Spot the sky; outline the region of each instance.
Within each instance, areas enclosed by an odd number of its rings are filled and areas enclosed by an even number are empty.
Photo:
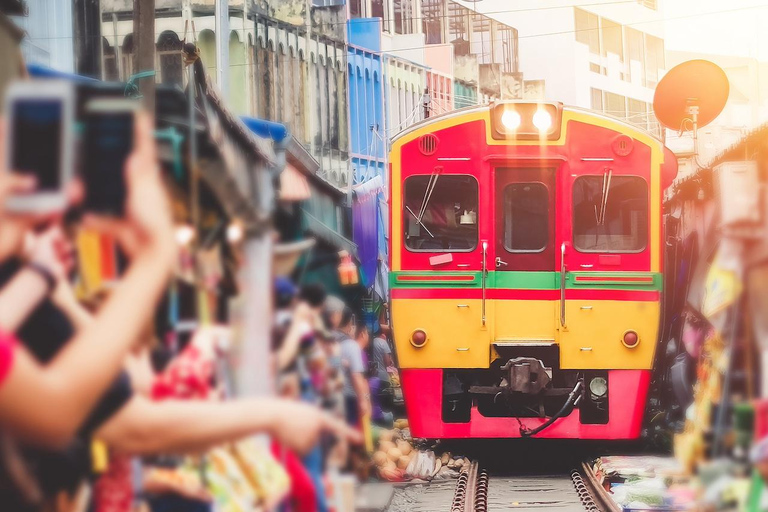
[[[768,0],[661,0],[663,4],[663,12],[665,20],[665,45],[668,50],[697,52],[757,58],[763,61],[768,61]]]

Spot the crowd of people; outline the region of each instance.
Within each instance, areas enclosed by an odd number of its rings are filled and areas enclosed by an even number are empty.
[[[327,295],[321,285],[308,285],[298,288],[287,278],[277,278],[275,285],[275,350],[278,375],[278,393],[284,398],[316,405],[335,417],[346,422],[348,427],[361,432],[368,431],[372,423],[391,427],[393,416],[391,409],[391,377],[396,375],[390,345],[386,337],[386,326],[373,321],[376,336],[362,314],[357,314],[339,298]],[[295,510],[328,510],[322,475],[325,470],[337,471],[347,469],[364,475],[368,458],[363,449],[350,448],[344,441],[332,445],[318,446],[304,461],[304,469],[310,477],[313,488],[307,503],[300,504]],[[296,477],[294,481],[307,481]]]
[[[297,289],[285,278],[275,281],[274,361],[279,398],[220,398],[214,381],[218,328],[200,330],[176,357],[159,368],[149,360],[158,345],[154,317],[178,259],[171,208],[158,165],[151,120],[141,115],[136,125],[134,150],[124,170],[128,192],[125,217],[118,220],[85,215],[76,221],[62,211],[43,215],[11,213],[0,205],[0,501],[4,510],[72,512],[90,510],[98,512],[134,511],[139,504],[153,511],[212,510],[211,497],[207,492],[193,493],[146,480],[148,461],[162,465],[162,455],[197,453],[255,434],[268,434],[276,459],[291,476],[290,490],[277,506],[296,511],[329,510],[323,474],[330,468],[346,469],[362,441],[361,426],[369,420],[391,421],[372,398],[389,378],[392,356],[386,339],[373,336],[352,310],[316,285]],[[116,241],[130,262],[119,280],[108,292],[84,305],[76,296],[70,279],[75,261],[72,236],[81,227],[104,234]],[[34,179],[0,168],[0,200],[35,188]],[[69,195],[69,206],[76,206],[82,194],[74,184]],[[94,465],[102,452],[108,454],[96,479]]]

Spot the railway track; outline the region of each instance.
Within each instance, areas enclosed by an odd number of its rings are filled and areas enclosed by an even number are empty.
[[[450,512],[503,512],[509,510],[548,510],[600,512],[617,512],[619,509],[607,495],[587,464],[578,469],[574,469],[569,476],[561,475],[539,477],[491,478],[487,472],[475,461],[469,469],[461,473],[455,485]]]

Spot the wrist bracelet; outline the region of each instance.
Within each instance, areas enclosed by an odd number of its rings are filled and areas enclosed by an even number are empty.
[[[29,262],[26,267],[31,270],[37,274],[42,277],[46,284],[48,289],[48,293],[52,292],[55,288],[57,284],[57,279],[53,273],[48,269],[44,266],[36,262]]]

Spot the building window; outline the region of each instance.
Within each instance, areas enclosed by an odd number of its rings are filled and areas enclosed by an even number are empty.
[[[478,199],[478,183],[474,177],[466,175],[432,175],[411,176],[405,182],[405,209],[403,213],[405,221],[405,246],[412,251],[437,252],[455,252],[472,251],[477,247],[478,235],[477,215]]]
[[[490,64],[494,63],[493,56],[493,50],[491,28],[491,22],[490,18],[473,12],[472,17],[470,40],[470,52],[477,57],[479,64]]]
[[[590,62],[589,67],[591,72],[595,73],[600,74],[602,73],[602,69],[600,65],[596,63],[592,62]]]
[[[547,187],[543,183],[537,182],[529,183],[514,183],[507,186],[504,191],[504,247],[508,252],[531,253],[541,252],[546,249],[548,242],[549,220],[549,195]]]
[[[359,18],[363,17],[364,0],[348,0],[349,6],[350,18]]]
[[[400,34],[409,34],[413,33],[413,25],[414,17],[413,0],[393,0],[394,14],[395,33]]]
[[[469,46],[470,17],[471,11],[453,2],[449,2],[448,7],[448,41],[454,45],[456,55],[467,55],[470,53]]]
[[[657,10],[658,6],[657,5],[657,0],[637,0],[637,3],[645,7],[653,10]]]
[[[444,0],[422,0],[422,29],[425,35],[426,40],[426,44],[442,44],[444,41],[443,29],[445,16],[445,7]]]
[[[110,45],[106,38],[102,38],[104,75],[104,79],[108,81],[117,81],[119,78],[115,47],[110,46]]]
[[[626,110],[625,97],[614,93],[605,92],[604,107],[606,113],[619,118],[626,118]]]
[[[591,95],[591,109],[598,111],[603,111],[603,94],[601,90],[593,88],[590,89]]]
[[[647,129],[647,103],[636,99],[628,98],[627,101],[627,119],[633,124],[644,129]]]
[[[133,40],[133,34],[128,34],[125,38],[123,42],[121,55],[123,72],[123,77],[127,80],[133,73],[133,47],[134,49]]]
[[[624,253],[642,252],[647,245],[648,229],[648,201],[647,184],[643,178],[631,176],[613,176],[607,173],[599,176],[583,176],[575,179],[573,190],[574,218],[573,222],[574,246],[579,252]]]
[[[658,82],[660,74],[659,71],[665,69],[664,43],[662,39],[646,34],[645,38],[646,44],[646,74],[648,87],[654,87]]]
[[[176,34],[171,31],[166,31],[159,35],[157,46],[157,60],[160,73],[160,82],[166,85],[172,85],[183,86],[183,68],[182,43]]]
[[[630,27],[625,27],[625,34],[627,46],[628,57],[630,64],[629,69],[631,74],[633,62],[640,65],[640,84],[644,86],[646,81],[645,72],[644,44],[643,33]]]
[[[575,32],[577,41],[588,46],[590,53],[600,55],[599,24],[598,16],[594,14],[581,9],[575,8]]]
[[[624,56],[622,36],[622,27],[617,23],[604,18],[601,19],[603,48],[602,55],[605,57],[611,54],[617,55],[620,61],[624,62]]]

